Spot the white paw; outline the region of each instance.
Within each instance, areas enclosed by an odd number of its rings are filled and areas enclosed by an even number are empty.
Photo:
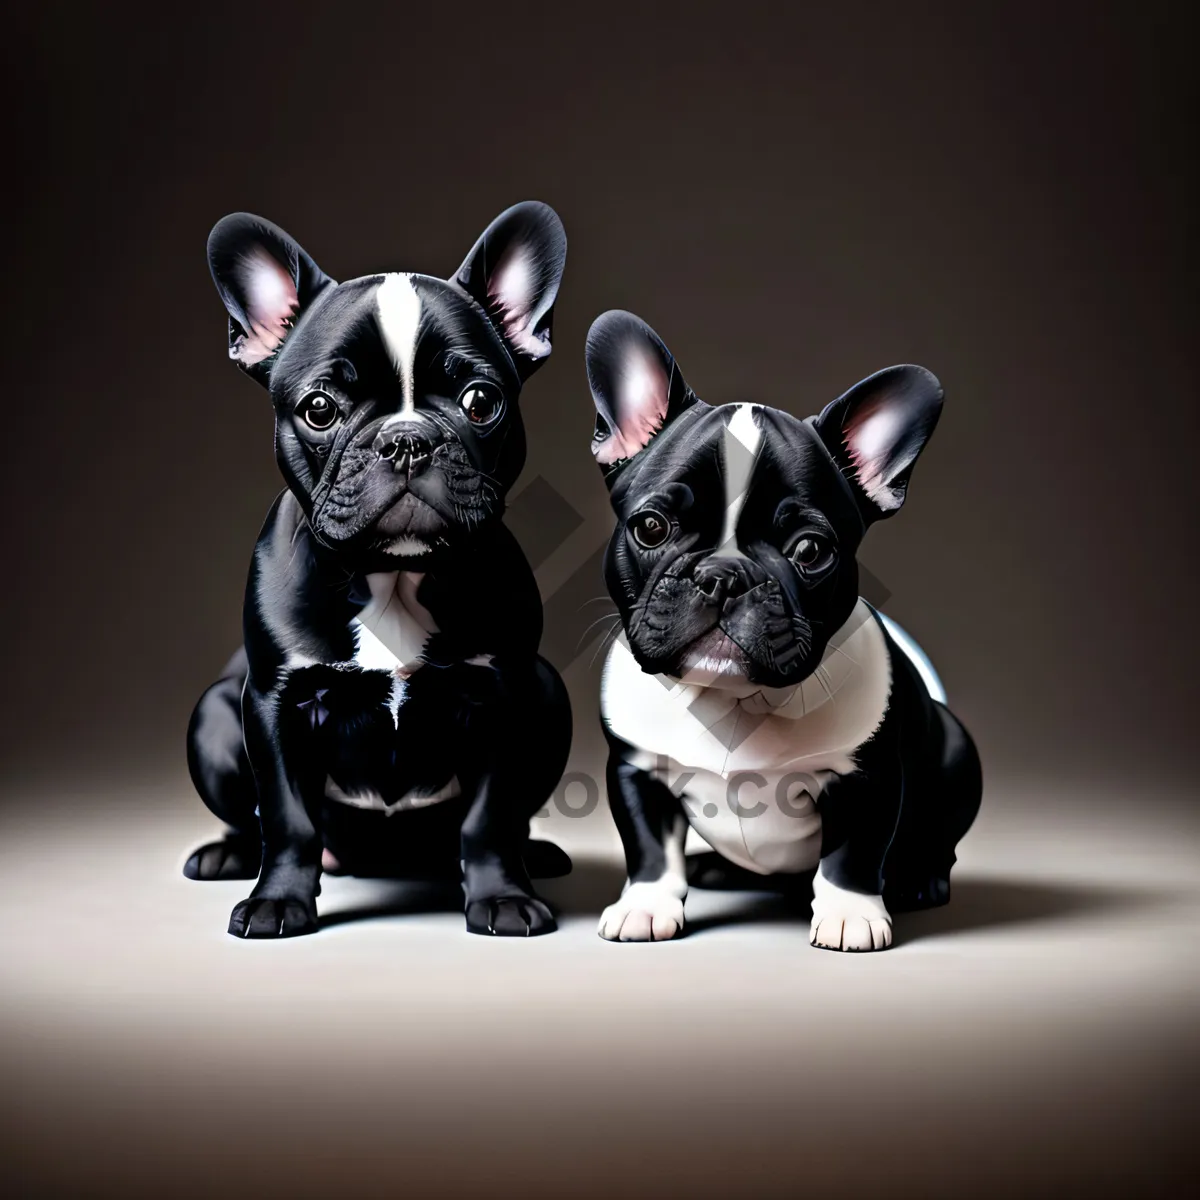
[[[848,891],[831,882],[818,871],[814,881],[813,917],[810,934],[810,944],[822,948],[847,951],[867,951],[887,949],[892,943],[892,921],[881,896]]]
[[[633,941],[651,941],[668,940],[677,936],[684,928],[684,903],[675,886],[659,881],[629,884],[619,900],[605,909],[599,923],[598,934],[606,940]]]

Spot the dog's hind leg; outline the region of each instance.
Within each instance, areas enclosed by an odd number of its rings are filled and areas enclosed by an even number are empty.
[[[907,911],[940,906],[950,898],[950,872],[956,860],[955,847],[970,828],[979,810],[982,796],[982,775],[980,761],[972,739],[957,718],[943,704],[933,702],[934,717],[940,732],[940,751],[932,769],[914,781],[914,787],[906,789],[905,807],[886,866],[885,902],[892,911]]]
[[[261,856],[261,836],[257,812],[257,792],[244,747],[241,712],[241,696],[247,670],[245,651],[240,649],[225,667],[220,679],[205,691],[192,714],[187,735],[187,755],[189,771],[197,791],[209,809],[231,828],[223,839],[203,845],[190,855],[182,871],[187,878],[201,880],[257,878]]]

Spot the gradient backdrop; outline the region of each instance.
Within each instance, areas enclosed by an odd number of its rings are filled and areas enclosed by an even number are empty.
[[[278,488],[267,396],[226,361],[224,320],[203,257],[206,232],[224,212],[246,208],[279,222],[336,278],[391,268],[449,274],[494,214],[521,198],[545,199],[562,215],[570,243],[551,360],[524,393],[530,466],[583,520],[538,570],[548,598],[569,581],[606,533],[607,497],[587,450],[593,415],[581,355],[588,323],[607,307],[631,308],[658,329],[706,401],[760,401],[806,416],[868,373],[897,361],[921,362],[942,377],[948,404],[901,516],[870,534],[862,559],[892,594],[885,608],[924,643],[981,749],[990,787],[1057,791],[1056,829],[1089,821],[1088,790],[1153,799],[1165,838],[1195,803],[1196,332],[1193,5],[1143,3],[678,5],[454,4],[24,7],[7,18],[5,53],[6,530],[4,801],[15,813],[27,795],[60,810],[80,780],[120,808],[127,793],[170,778],[173,804],[196,804],[179,784],[189,707],[238,641],[244,573],[259,524]],[[576,769],[596,769],[595,673],[575,667]]]

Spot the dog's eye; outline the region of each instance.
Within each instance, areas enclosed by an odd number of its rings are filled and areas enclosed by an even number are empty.
[[[662,545],[666,540],[670,532],[670,523],[664,515],[655,510],[647,510],[632,517],[631,528],[635,541],[644,548],[652,549]]]
[[[502,411],[504,402],[500,389],[492,384],[476,381],[466,387],[460,397],[460,402],[471,424],[485,425],[495,421]]]
[[[826,540],[815,535],[807,534],[798,538],[790,552],[791,559],[802,571],[811,573],[819,570],[828,565],[832,558],[832,548]]]
[[[305,396],[298,408],[298,413],[309,427],[317,431],[325,431],[332,427],[339,418],[338,409],[329,396],[321,392],[313,392]]]

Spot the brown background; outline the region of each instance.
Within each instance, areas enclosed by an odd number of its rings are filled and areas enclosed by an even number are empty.
[[[807,415],[863,375],[895,361],[920,361],[943,378],[948,408],[901,517],[873,532],[863,558],[894,594],[890,609],[931,651],[992,772],[1133,773],[1191,770],[1196,646],[1192,608],[1197,400],[1189,341],[1195,323],[1189,5],[1158,4],[915,5],[793,6],[787,19],[752,8],[374,5],[368,11],[220,8],[70,11],[25,5],[7,40],[10,133],[7,236],[6,685],[3,762],[13,777],[33,776],[68,753],[81,767],[177,763],[189,707],[237,640],[247,555],[278,483],[266,397],[225,360],[223,318],[202,253],[209,226],[227,210],[256,210],[288,228],[335,278],[391,267],[449,273],[493,214],[518,198],[544,198],[561,213],[571,240],[553,358],[525,393],[531,475],[541,472],[587,516],[606,505],[586,447],[592,418],[580,351],[588,323],[606,307],[629,307],[658,327],[701,396],[713,402],[754,399]],[[591,722],[590,696],[576,697],[581,723]]]
[[[5,594],[0,875],[6,1140],[30,1194],[57,1178],[65,1195],[114,1190],[278,1194],[278,1163],[294,1165],[296,1196],[355,1177],[357,1194],[452,1192],[459,1171],[500,1196],[536,1171],[537,1195],[593,1188],[670,1196],[688,1154],[692,1194],[735,1194],[743,1154],[763,1194],[786,1194],[815,1167],[828,1190],[878,1169],[925,1195],[961,1195],[973,1164],[999,1188],[1044,1195],[1050,1178],[1145,1189],[1184,1159],[1195,1058],[1195,783],[1195,376],[1194,5],[1140,3],[679,5],[470,4],[21,7],[5,28]],[[278,482],[267,397],[225,360],[224,319],[203,260],[206,231],[224,212],[248,208],[286,227],[335,278],[388,268],[450,273],[493,214],[531,196],[559,210],[571,241],[552,358],[524,395],[531,465],[596,528],[606,523],[606,496],[587,449],[592,419],[581,354],[588,323],[606,307],[632,308],[658,329],[705,400],[756,400],[807,415],[870,371],[900,360],[924,363],[944,380],[948,407],[901,516],[871,534],[863,559],[893,594],[887,606],[929,649],[983,754],[990,792],[950,921],[877,967],[821,954],[786,960],[759,929],[718,931],[613,969],[590,929],[620,879],[580,876],[540,975],[511,949],[464,938],[454,913],[422,923],[345,922],[273,958],[220,932],[241,884],[187,890],[176,861],[213,826],[183,779],[183,732],[191,705],[238,640],[245,565]],[[749,960],[763,1006],[744,1010],[761,1073],[739,1073],[737,1038],[706,1064],[680,1011],[742,1013]],[[819,1010],[827,1020],[814,1064],[826,1096],[770,1035]],[[595,673],[575,666],[576,767],[596,768]],[[732,1124],[673,1120],[711,1103],[741,1114]],[[363,902],[336,880],[321,904]],[[411,1160],[369,1175],[387,1147]],[[403,997],[432,1024],[396,1021]],[[866,1012],[871,1038],[837,1023]],[[580,533],[557,576],[587,555]],[[303,1067],[321,1029],[318,1079]],[[512,1174],[487,1179],[509,1147]]]

